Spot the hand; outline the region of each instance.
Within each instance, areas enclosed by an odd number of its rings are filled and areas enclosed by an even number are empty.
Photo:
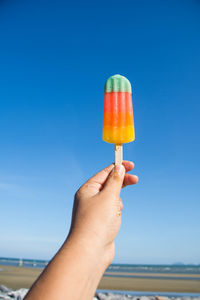
[[[75,196],[74,203],[72,221],[69,238],[74,237],[89,247],[97,247],[104,258],[105,268],[112,262],[114,255],[114,240],[120,228],[121,222],[121,212],[123,205],[120,196],[121,187],[138,183],[138,176],[127,174],[126,173],[134,168],[134,163],[124,160],[123,165],[119,166],[110,165],[89,179],[77,192]]]
[[[137,183],[138,179],[136,175],[124,174],[134,168],[133,162],[124,161],[122,166],[117,166],[111,165],[98,173],[86,182],[78,191],[75,196],[72,220],[70,232],[68,237],[62,246],[32,286],[25,298],[27,300],[50,300],[57,299],[57,291],[59,291],[59,299],[62,300],[66,299],[83,300],[93,299],[94,294],[98,284],[105,270],[112,260],[114,256],[114,240],[119,230],[121,222],[121,217],[119,213],[122,208],[122,202],[120,199],[120,191],[123,186],[129,185]]]

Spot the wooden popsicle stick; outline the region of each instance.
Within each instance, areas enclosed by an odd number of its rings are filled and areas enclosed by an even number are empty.
[[[119,145],[115,145],[115,165],[121,165],[123,160],[123,148],[122,144],[117,144]]]

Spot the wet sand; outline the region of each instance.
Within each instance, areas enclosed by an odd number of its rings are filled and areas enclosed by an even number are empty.
[[[162,279],[148,279],[134,278],[112,277],[103,277],[99,285],[99,289],[124,290],[136,291],[159,292],[166,292],[189,293],[200,293],[200,281],[198,280],[184,280]]]
[[[42,271],[42,269],[18,267],[8,266],[4,266],[0,265],[0,284],[8,287],[15,290],[21,288],[29,288]]]
[[[189,275],[169,274],[135,273],[118,273],[119,277],[112,277],[115,273],[108,272],[107,274],[111,275],[111,277],[106,276],[103,277],[97,289],[122,290],[138,291],[161,292],[168,292],[191,293],[200,293],[200,275],[195,274]],[[0,266],[0,284],[6,285],[8,287],[14,289],[25,288],[29,288],[42,271],[42,269],[30,268],[7,266]],[[144,276],[149,278],[133,278],[129,277],[125,278],[119,276],[121,275]],[[152,278],[157,276],[163,277],[162,279]],[[186,278],[193,277],[194,279],[190,280]],[[179,278],[181,277],[185,279],[172,279],[175,278]]]

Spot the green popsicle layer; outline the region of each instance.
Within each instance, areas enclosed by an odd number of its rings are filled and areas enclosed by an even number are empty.
[[[105,85],[104,89],[105,93],[116,92],[127,92],[131,93],[132,92],[131,87],[131,85],[128,79],[125,77],[117,74],[117,75],[112,76],[108,78],[105,84]]]

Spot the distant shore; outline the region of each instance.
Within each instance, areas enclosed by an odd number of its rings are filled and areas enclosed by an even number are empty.
[[[166,274],[158,274],[146,273],[142,274],[132,273],[128,273],[129,277],[122,277],[128,275],[122,272],[116,277],[112,272],[108,272],[107,275],[103,277],[97,289],[108,290],[122,290],[130,291],[159,292],[192,293],[200,293],[200,275],[198,274],[185,275],[173,274],[167,274],[167,280],[166,278]],[[4,285],[12,289],[29,288],[42,271],[42,269],[35,268],[31,268],[8,266],[0,265],[0,284]],[[163,278],[157,279],[156,274]],[[135,278],[138,274],[139,278]],[[187,278],[192,277],[192,280]],[[145,278],[141,277],[144,276]]]

